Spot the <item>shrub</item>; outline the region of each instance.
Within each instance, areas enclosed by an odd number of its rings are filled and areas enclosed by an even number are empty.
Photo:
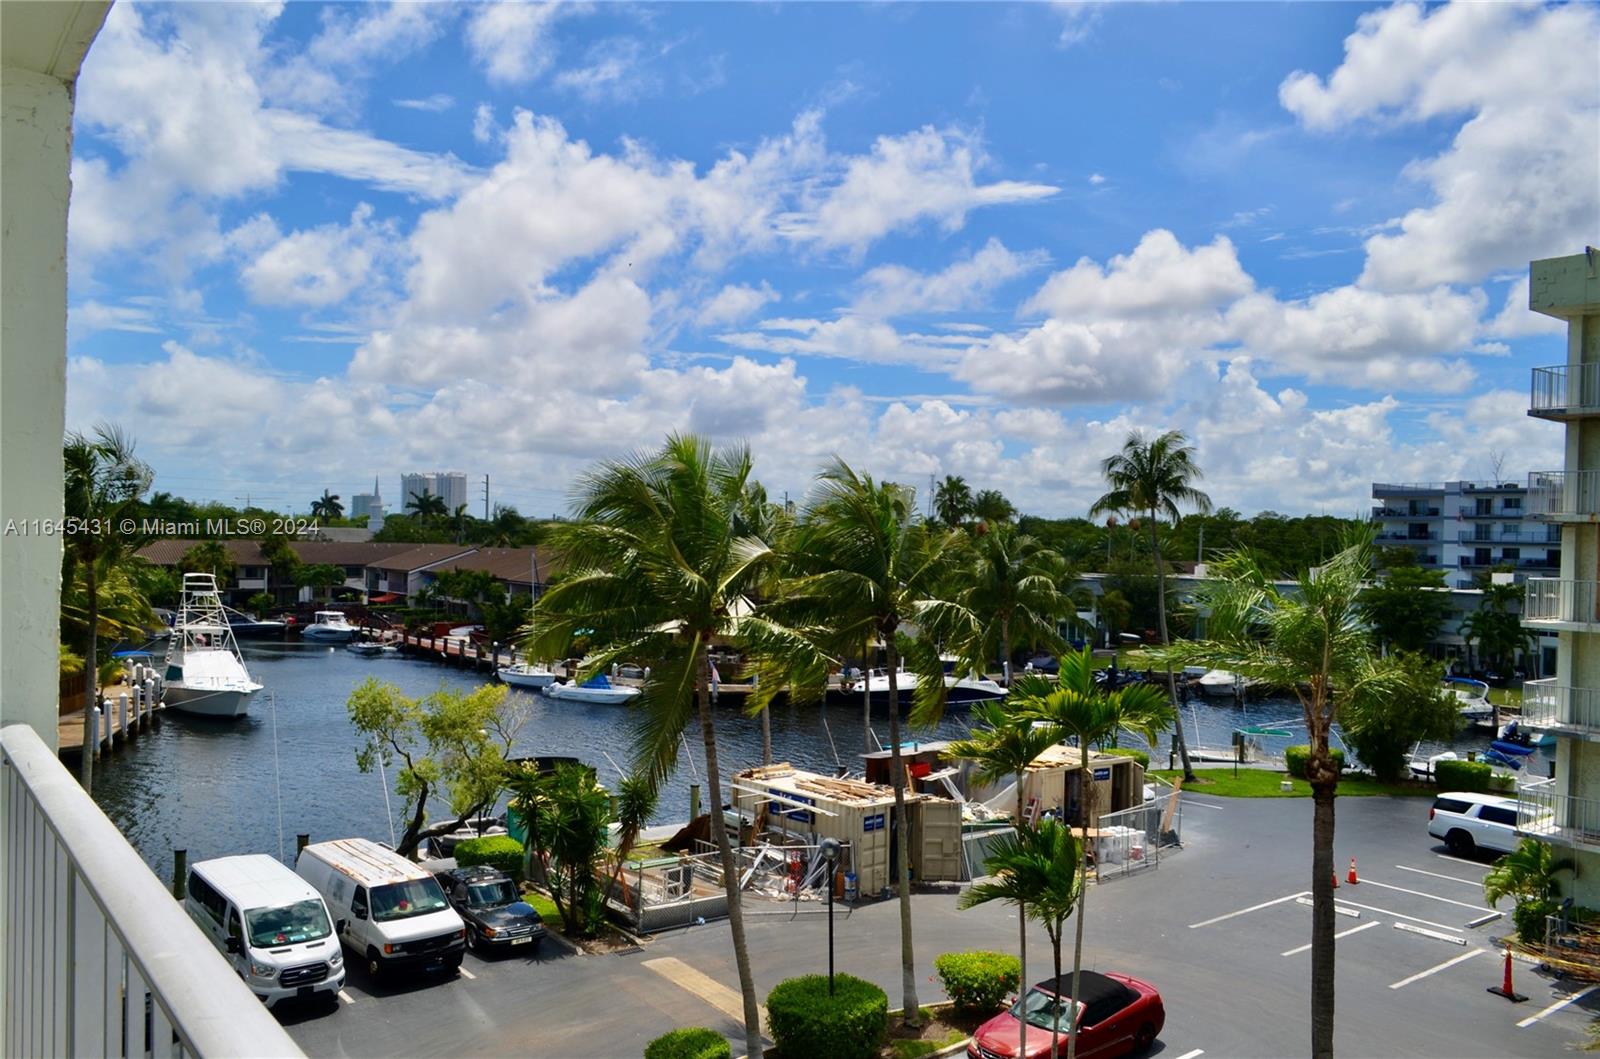
[[[1311,748],[1306,745],[1286,747],[1285,752],[1286,769],[1289,775],[1303,780],[1307,778],[1306,771]],[[1338,771],[1342,773],[1344,766],[1344,752],[1338,748],[1330,748],[1330,755]]]
[[[1488,790],[1498,792],[1513,792],[1516,788],[1516,776],[1509,774],[1491,774],[1488,783]]]
[[[987,951],[945,953],[936,958],[935,965],[946,993],[958,1009],[971,1014],[986,1016],[998,1011],[1007,996],[1018,990],[1020,980],[1020,962],[1015,955]]]
[[[1108,755],[1132,758],[1138,761],[1141,766],[1145,768],[1149,767],[1150,756],[1147,752],[1135,749],[1118,747],[1110,747],[1100,751]]]
[[[885,992],[877,986],[846,974],[837,974],[834,980],[834,995],[829,997],[827,975],[808,975],[785,980],[772,989],[766,1000],[772,1037],[781,1053],[788,1056],[827,1057],[831,1059],[875,1059],[886,1035],[888,1002]]]
[[[1559,905],[1554,900],[1532,899],[1519,902],[1512,911],[1512,918],[1519,940],[1526,944],[1543,943],[1545,936],[1545,917],[1559,912]]]
[[[523,860],[523,845],[509,836],[490,836],[459,841],[454,848],[454,856],[458,866],[465,867],[480,865],[489,865],[515,877],[520,877]]]
[[[1493,771],[1487,763],[1462,761],[1443,760],[1435,763],[1434,778],[1440,790],[1476,793],[1488,791]]]
[[[729,1042],[720,1034],[707,1028],[691,1027],[674,1030],[651,1041],[644,1050],[644,1059],[731,1059],[731,1048]]]

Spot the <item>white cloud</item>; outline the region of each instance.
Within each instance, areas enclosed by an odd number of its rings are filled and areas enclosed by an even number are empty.
[[[1560,334],[1566,331],[1566,322],[1529,309],[1529,278],[1524,275],[1508,285],[1504,306],[1494,319],[1486,324],[1484,330],[1486,334],[1504,338],[1513,338],[1539,334]]]
[[[514,85],[529,82],[547,69],[553,60],[555,45],[552,36],[554,24],[563,14],[562,6],[555,3],[482,3],[475,6],[467,19],[466,38],[469,48],[492,84]]]
[[[862,290],[852,307],[857,314],[874,317],[890,317],[920,312],[948,312],[979,307],[996,288],[1017,277],[1044,265],[1049,257],[1044,251],[1014,252],[992,237],[981,249],[936,273],[921,273],[899,265],[878,266],[863,275],[860,282]]]
[[[1198,336],[1180,335],[1159,324],[1113,319],[1085,323],[1053,318],[1018,336],[998,334],[966,351],[953,374],[980,392],[991,393],[1019,403],[1068,404],[1134,400],[1161,396],[1176,380],[1206,341]]]
[[[1057,46],[1068,48],[1088,40],[1091,36],[1102,15],[1103,5],[1099,0],[1054,0],[1052,6],[1062,22]]]
[[[260,304],[326,307],[343,301],[356,291],[371,286],[381,260],[392,254],[395,231],[392,223],[371,224],[372,208],[362,203],[352,214],[348,225],[332,224],[290,233],[269,245],[241,270],[241,282],[252,299]]]
[[[1081,258],[1072,268],[1052,275],[1035,295],[1022,306],[1023,312],[1043,312],[1059,318],[1095,317],[1139,318],[1151,315],[1177,315],[1216,308],[1250,291],[1254,285],[1239,263],[1233,243],[1220,235],[1211,244],[1190,250],[1183,247],[1169,230],[1155,229],[1146,233],[1131,254],[1114,256],[1104,269],[1088,258]]]
[[[1364,14],[1345,44],[1345,60],[1326,81],[1309,72],[1294,72],[1280,87],[1280,102],[1311,129],[1333,130],[1367,118],[1394,124],[1416,123],[1454,114],[1468,115],[1448,151],[1410,164],[1405,174],[1429,187],[1434,202],[1398,218],[1398,232],[1374,234],[1366,241],[1367,261],[1359,283],[1382,290],[1418,290],[1443,282],[1471,283],[1500,268],[1525,266],[1530,259],[1571,253],[1586,233],[1600,228],[1600,94],[1595,86],[1594,57],[1600,49],[1600,14],[1590,5],[1462,4],[1427,9],[1406,3]]]
[[[479,103],[475,110],[472,131],[474,140],[481,144],[487,144],[500,135],[500,131],[495,124],[495,115],[493,106],[487,103]]]
[[[133,304],[111,305],[91,299],[71,307],[70,325],[75,337],[99,331],[111,331],[156,334],[162,334],[164,330],[150,306]]]
[[[906,364],[932,370],[947,369],[958,360],[959,348],[971,342],[968,336],[902,334],[888,323],[854,316],[831,321],[803,318],[778,318],[761,321],[760,331],[719,334],[717,339],[733,347],[781,354],[838,358],[876,364]]]
[[[695,318],[698,326],[707,327],[736,323],[758,312],[766,305],[779,300],[781,296],[764,280],[759,288],[743,284],[728,284],[702,306]]]
[[[631,38],[615,38],[598,42],[589,49],[584,65],[561,71],[554,79],[555,86],[572,92],[588,102],[624,102],[648,93],[658,86],[658,82],[641,69],[642,46],[638,40]]]
[[[393,105],[405,109],[435,113],[440,113],[450,109],[455,105],[455,99],[451,95],[440,92],[421,98],[400,98],[392,100]]]
[[[1097,172],[1089,174],[1088,181],[1091,185],[1098,186],[1104,184],[1107,179],[1103,174]]]

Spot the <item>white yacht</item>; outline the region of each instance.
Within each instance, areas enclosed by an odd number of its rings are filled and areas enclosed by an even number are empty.
[[[302,629],[302,637],[307,640],[326,642],[347,642],[353,639],[357,632],[356,628],[350,625],[342,611],[316,611],[313,623]]]
[[[1489,685],[1483,681],[1462,677],[1446,677],[1444,683],[1446,690],[1458,699],[1458,708],[1464,722],[1469,723],[1492,718],[1494,709],[1487,699]]]
[[[1199,677],[1195,683],[1200,694],[1209,698],[1232,698],[1242,693],[1243,687],[1241,679],[1233,672],[1220,669],[1210,669]]]
[[[251,679],[241,657],[218,592],[214,575],[190,573],[184,575],[181,602],[167,650],[164,701],[175,710],[210,717],[235,718],[246,714],[250,697],[262,687]]]
[[[556,679],[554,674],[546,665],[528,662],[522,662],[512,665],[499,667],[497,671],[501,681],[514,687],[536,689],[546,688],[552,685]]]
[[[598,674],[580,685],[573,682],[557,683],[545,688],[542,694],[552,699],[602,705],[618,705],[626,703],[640,694],[640,688],[612,684],[605,674]]]
[[[965,704],[1004,698],[1007,692],[1000,684],[986,677],[974,674],[959,678],[952,672],[947,671],[943,677],[947,691],[946,702],[950,704]],[[889,696],[889,673],[885,670],[875,670],[867,677],[868,700],[875,705],[887,704]],[[896,672],[896,697],[902,705],[909,705],[919,682],[918,673],[902,669]]]

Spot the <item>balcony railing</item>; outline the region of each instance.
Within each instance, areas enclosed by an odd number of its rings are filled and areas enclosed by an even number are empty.
[[[1400,542],[1424,544],[1431,542],[1437,542],[1441,536],[1439,531],[1431,531],[1424,534],[1419,534],[1408,532],[1385,532],[1377,534],[1376,539],[1381,542]]]
[[[1519,527],[1509,531],[1494,531],[1485,536],[1480,530],[1471,530],[1459,531],[1458,543],[1468,545],[1494,545],[1498,544],[1543,546],[1544,545],[1560,545],[1562,541],[1559,527],[1553,526],[1536,527],[1531,526],[1524,528]]]
[[[1577,846],[1600,847],[1600,800],[1570,796],[1557,791],[1558,778],[1550,778],[1528,782],[1518,787],[1518,832],[1544,841]]]
[[[1528,490],[1526,495],[1527,517],[1534,518],[1577,519],[1600,520],[1600,471],[1585,470],[1576,472],[1554,471],[1531,473],[1528,477]]]
[[[1374,483],[1371,492],[1374,497],[1389,496],[1416,496],[1445,493],[1448,483],[1440,482],[1419,482],[1417,483]]]
[[[5,905],[7,989],[4,999],[4,1054],[12,1056],[299,1056],[303,1054],[39,737],[26,725],[0,728],[0,759],[3,763]]]
[[[1600,689],[1571,687],[1560,684],[1555,677],[1524,682],[1521,717],[1532,724],[1569,730],[1580,733],[1600,733]]]
[[[1481,510],[1475,505],[1463,505],[1458,510],[1459,517],[1465,519],[1521,519],[1525,513],[1522,508],[1503,508],[1499,510]]]
[[[1577,365],[1562,365],[1534,368],[1532,372],[1530,406],[1528,414],[1557,419],[1600,412],[1600,363],[1590,362]]]
[[[1523,618],[1524,624],[1566,626],[1585,630],[1600,627],[1600,582],[1549,578],[1529,578],[1527,582]]]

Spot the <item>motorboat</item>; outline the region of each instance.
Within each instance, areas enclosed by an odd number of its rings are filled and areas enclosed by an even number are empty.
[[[950,704],[966,704],[1004,698],[1007,693],[1006,689],[993,680],[974,674],[963,677],[947,672],[943,677],[946,688],[946,701]],[[885,705],[889,699],[889,672],[875,669],[867,678],[868,700],[874,705]],[[900,669],[896,674],[896,696],[901,705],[909,705],[920,681],[919,674]]]
[[[1431,779],[1435,776],[1436,767],[1440,761],[1453,761],[1460,760],[1457,754],[1451,750],[1441,753],[1430,755],[1426,759],[1412,758],[1409,763],[1409,770],[1414,777],[1421,779]]]
[[[274,620],[262,620],[237,610],[224,606],[224,613],[235,638],[282,638],[287,628],[286,622]]]
[[[1243,689],[1243,680],[1231,671],[1219,669],[1212,669],[1207,671],[1194,682],[1200,694],[1209,698],[1234,698],[1241,694]]]
[[[1489,703],[1487,697],[1490,688],[1485,682],[1466,677],[1445,677],[1444,688],[1457,699],[1459,712],[1466,723],[1492,718],[1494,711],[1493,705]]]
[[[523,662],[512,665],[499,667],[497,673],[502,682],[514,687],[536,689],[546,688],[552,685],[556,678],[547,665]]]
[[[346,645],[346,651],[364,657],[374,657],[381,656],[384,652],[384,645],[376,641],[352,641]]]
[[[1553,746],[1556,741],[1556,735],[1552,730],[1543,726],[1527,723],[1513,716],[1496,731],[1496,739],[1531,748]]]
[[[581,684],[570,682],[551,684],[543,689],[543,694],[552,699],[602,705],[618,705],[627,703],[641,693],[639,688],[628,686],[613,685],[605,674],[597,674]]]
[[[358,630],[350,624],[341,611],[316,611],[313,623],[302,629],[302,637],[307,640],[326,642],[347,642],[355,638]]]
[[[188,572],[183,579],[182,596],[166,658],[164,684],[165,705],[181,712],[216,718],[238,718],[247,712],[250,697],[263,686],[252,680],[245,666],[220,599],[214,575]]]

